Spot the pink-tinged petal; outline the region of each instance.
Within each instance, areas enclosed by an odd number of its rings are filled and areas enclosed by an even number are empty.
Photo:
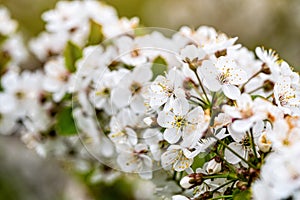
[[[235,100],[239,98],[241,94],[241,93],[238,87],[237,87],[233,85],[222,85],[222,89],[225,95],[226,96],[230,99]]]
[[[169,128],[164,131],[164,135],[163,135],[165,140],[171,144],[173,144],[179,141],[180,138],[182,134],[181,130],[176,128]]]
[[[111,99],[114,104],[119,108],[125,107],[125,106],[129,105],[131,97],[131,93],[127,88],[123,88],[119,87],[117,88],[116,88],[112,90]]]
[[[189,105],[188,101],[184,98],[178,98],[177,100],[176,98],[172,106],[173,110],[173,113],[176,115],[183,116],[187,114],[185,113],[187,113],[189,109]]]
[[[186,158],[183,154],[178,161],[177,159],[177,161],[173,164],[175,165],[173,166],[175,171],[183,171],[191,166],[193,162],[193,159]]]
[[[242,160],[234,154],[229,150],[226,147],[225,152],[225,158],[228,162],[232,164],[236,164]],[[243,157],[245,153],[245,152],[241,144],[239,144],[234,142],[229,144],[229,147],[238,154]]]
[[[162,111],[158,113],[157,123],[161,126],[165,128],[171,128],[173,127],[172,123],[174,120],[174,114],[172,112],[168,112]]]

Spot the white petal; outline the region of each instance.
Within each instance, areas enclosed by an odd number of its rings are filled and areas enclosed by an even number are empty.
[[[173,113],[176,115],[183,116],[187,113],[189,109],[189,105],[188,101],[184,98],[178,98],[177,100],[176,98],[172,106],[173,108]]]
[[[249,119],[235,120],[232,125],[232,130],[233,130],[237,132],[243,132],[249,130],[253,124],[253,120],[252,122],[251,118],[247,118]]]
[[[130,103],[130,106],[135,113],[144,113],[146,110],[146,106],[145,106],[143,97],[139,95],[135,95]]]
[[[163,135],[165,140],[171,144],[173,144],[179,141],[180,137],[181,137],[182,133],[179,129],[175,128],[169,128],[164,131],[164,135]]]
[[[203,109],[199,106],[197,107],[192,110],[187,114],[186,119],[187,121],[193,124],[197,124],[199,122],[204,121],[204,113]]]
[[[150,80],[151,80],[152,76],[151,66],[149,64],[147,65],[139,66],[135,68],[132,74],[134,78],[134,81],[136,81],[140,83],[144,83]]]
[[[158,113],[157,123],[161,126],[165,128],[172,128],[173,126],[172,127],[172,123],[174,120],[174,114],[172,112],[168,112],[162,111]]]
[[[222,89],[225,95],[226,96],[230,99],[235,100],[239,98],[241,94],[241,93],[238,87],[237,87],[233,85],[222,85]]]
[[[205,55],[205,54],[204,50],[201,49],[196,47],[195,45],[189,45],[185,47],[180,51],[182,52],[180,52],[182,59],[189,58],[191,60],[195,59],[193,58],[198,58],[199,60],[203,58]]]
[[[125,107],[125,106],[129,105],[131,96],[131,92],[126,88],[123,88],[119,87],[112,90],[111,98],[113,103],[119,108]]]
[[[172,149],[168,150],[164,153],[161,156],[161,163],[163,168],[167,168],[171,167],[171,166],[175,161],[177,157],[179,152],[178,151],[177,149]]]
[[[225,152],[225,158],[229,163],[236,164],[240,161],[241,161],[241,159],[235,155],[229,150],[226,147]],[[234,142],[229,144],[229,147],[233,150],[238,154],[242,156],[244,155],[244,150],[242,146],[243,145],[241,145],[237,143]]]

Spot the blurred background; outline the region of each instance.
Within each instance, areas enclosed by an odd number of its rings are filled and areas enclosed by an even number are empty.
[[[299,71],[300,69],[300,46],[300,0],[244,0],[163,0],[103,0],[108,4],[114,6],[117,10],[120,16],[124,16],[129,17],[138,16],[144,26],[161,27],[177,30],[181,25],[188,25],[196,28],[201,25],[207,25],[215,27],[216,29],[226,33],[231,36],[239,36],[239,42],[252,50],[257,46],[263,46],[274,49],[279,53],[280,57],[287,61]],[[0,3],[8,7],[12,11],[12,16],[18,20],[21,25],[21,29],[27,37],[33,36],[43,30],[43,23],[40,16],[43,11],[54,7],[57,0],[0,0]]]

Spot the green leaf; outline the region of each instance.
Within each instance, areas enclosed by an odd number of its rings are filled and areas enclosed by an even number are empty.
[[[57,113],[56,118],[55,131],[56,131],[58,135],[67,136],[73,135],[77,134],[77,130],[75,124],[72,113],[72,109],[71,107],[67,107],[65,108],[64,108]]]
[[[95,20],[90,20],[90,33],[88,38],[88,42],[87,45],[94,45],[98,44],[102,42],[104,37],[102,30],[102,26],[94,21]]]
[[[65,65],[68,71],[70,71],[72,73],[76,71],[76,67],[75,64],[78,59],[82,57],[82,50],[75,44],[70,41],[69,40],[65,48],[64,53]]]
[[[194,158],[194,163],[193,161],[192,169],[195,171],[197,168],[202,167],[203,167],[204,164],[210,160],[215,157],[216,154],[213,152],[209,153],[200,153],[199,155]]]
[[[156,79],[155,78],[159,75],[164,75],[167,70],[168,70],[167,65],[167,61],[166,63],[165,59],[160,56],[159,56],[155,58],[153,62],[152,68],[153,78],[152,76],[152,81]]]
[[[251,198],[251,193],[249,189],[248,190],[240,191],[239,192],[235,191],[233,194],[233,200],[250,200]]]

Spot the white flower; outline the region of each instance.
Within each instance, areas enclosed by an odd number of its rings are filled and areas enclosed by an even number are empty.
[[[63,50],[65,46],[67,40],[67,36],[63,34],[51,34],[46,32],[42,32],[37,38],[34,38],[29,41],[29,47],[30,49],[38,59],[43,61],[50,57],[51,57],[55,55],[59,55]]]
[[[196,66],[194,67],[197,67],[199,61],[200,61],[204,58],[206,54],[204,50],[200,48],[198,48],[194,45],[187,45],[187,46],[183,48],[180,52],[180,54],[181,60],[182,60],[187,63],[189,63]]]
[[[162,152],[161,147],[161,142],[163,142],[163,137],[161,133],[158,129],[146,129],[143,133],[143,138],[146,144],[148,145],[152,155],[153,159],[157,161],[160,161],[161,156]]]
[[[50,60],[46,63],[44,67],[45,69],[45,79],[43,83],[43,86],[46,91],[53,93],[53,98],[55,102],[57,102],[61,100],[68,90],[69,84],[69,79],[70,73],[66,68],[65,63],[63,57],[57,57],[54,59]]]
[[[228,98],[236,100],[240,95],[241,93],[237,85],[241,85],[247,81],[247,73],[243,70],[237,66],[235,62],[231,60],[226,57],[219,57],[214,65],[213,62],[206,60],[203,62],[202,66],[197,69],[198,74],[202,77],[204,77],[205,82],[204,83],[207,88],[212,91],[217,91],[221,89]]]
[[[170,105],[166,105],[164,110],[158,113],[157,123],[166,129],[164,132],[164,139],[172,144],[177,143],[182,136],[185,141],[185,139],[194,141],[198,141],[207,127],[208,123],[204,115],[204,112],[201,107],[197,107],[190,111],[189,110],[189,105],[187,100],[182,98],[178,98],[171,102],[170,101]]]
[[[236,106],[231,106],[225,105],[221,108],[223,109],[225,113],[232,117],[234,120],[232,124],[232,129],[238,132],[241,132],[249,130],[249,129],[254,123],[254,122],[266,119],[268,119],[273,122],[274,121],[278,118],[282,118],[283,114],[278,108],[277,110],[275,105],[274,107],[270,102],[260,98],[256,98],[255,100],[252,100],[250,95],[243,93],[236,101]]]
[[[232,130],[229,125],[228,131],[229,131],[231,137],[233,138],[234,142],[230,143],[228,146],[238,154],[247,160],[249,155],[249,153],[253,153],[253,149],[251,143],[252,142],[254,143],[255,151],[257,151],[256,149],[257,140],[258,138],[261,134],[264,128],[264,124],[262,121],[258,121],[260,122],[255,123],[251,130],[252,132],[253,138],[251,139],[250,131],[244,132],[239,132]],[[226,147],[225,152],[225,158],[229,163],[236,164],[241,161],[241,159],[235,155],[229,150]],[[254,139],[253,140],[253,141],[250,140]]]
[[[112,102],[119,108],[123,108],[124,107],[129,106],[137,113],[143,113],[147,110],[144,104],[144,99],[142,95],[146,85],[151,79],[152,77],[152,72],[150,68],[150,65],[145,65],[143,66],[139,66],[135,67],[133,71],[128,75],[122,78],[118,84],[118,87],[117,87],[112,90],[111,97]]]
[[[127,36],[122,36],[116,40],[116,44],[119,50],[119,55],[120,53],[119,59],[126,64],[129,65],[135,66],[143,64],[147,62],[147,58],[144,54],[142,50],[135,41],[131,38]]]
[[[119,153],[119,154],[117,158],[117,162],[123,171],[128,172],[132,172],[139,173],[140,176],[145,179],[151,179],[152,177],[152,159],[147,155],[148,151],[148,148],[146,144],[137,144],[133,147],[131,147],[125,144],[121,145],[117,146]]]
[[[267,199],[285,199],[290,198],[297,199],[293,196],[299,194],[300,180],[299,159],[296,159],[300,157],[299,144],[278,153],[273,153],[269,155],[266,159],[266,163],[262,166],[261,171],[261,175],[260,179],[255,182],[252,186],[253,195],[254,199],[260,200]]]
[[[156,78],[148,88],[148,93],[144,94],[145,98],[149,98],[149,105],[152,109],[156,109],[166,103],[172,98],[184,98],[185,94],[184,90],[180,87],[182,84],[183,79],[180,74],[178,70],[174,68],[172,68],[165,77],[160,75]]]
[[[24,117],[28,112],[33,112],[33,110],[38,109],[40,104],[39,100],[40,94],[41,96],[42,90],[41,85],[43,81],[43,77],[41,73],[37,72],[35,73],[31,73],[26,71],[19,75],[19,74],[13,71],[9,71],[9,72],[5,74],[2,78],[2,87],[4,88],[4,92],[0,94],[0,112],[7,113],[11,112],[15,115],[20,117]]]
[[[136,115],[129,109],[128,108],[120,111],[117,115],[112,117],[110,121],[110,132],[109,137],[116,145],[121,144],[129,144],[133,145],[137,144],[138,140],[137,135],[133,128],[136,123],[137,123],[138,119]]]
[[[18,25],[16,21],[11,19],[9,11],[5,7],[1,6],[0,9],[0,33],[3,35],[9,35],[15,32],[17,28]]]
[[[190,157],[191,152],[188,149],[178,145],[171,145],[167,150],[166,152],[161,155],[161,163],[163,168],[167,169],[171,168],[175,170],[176,171],[182,171],[188,168],[192,165],[193,161],[193,157]]]
[[[2,46],[3,51],[5,51],[11,56],[10,65],[17,65],[21,63],[27,59],[28,57],[28,53],[26,47],[25,47],[23,39],[20,34],[13,34],[15,35],[11,35],[7,40],[6,39]]]
[[[117,87],[120,81],[125,75],[129,73],[129,71],[124,69],[119,69],[121,70],[113,71],[107,71],[103,72],[102,76],[98,76],[101,78],[97,78],[100,80],[95,80],[93,85],[94,89],[90,92],[89,98],[93,104],[97,109],[104,109],[106,113],[110,115],[116,112],[116,105],[112,102],[111,95],[112,90]]]
[[[279,151],[282,149],[290,148],[290,147],[299,145],[300,137],[300,117],[298,116],[288,116],[285,118],[279,119],[274,122],[273,124],[273,128],[268,135],[269,140],[272,142],[272,146],[275,150]]]
[[[276,76],[278,75],[279,71],[279,66],[277,62],[279,58],[277,53],[273,50],[272,49],[266,50],[262,47],[256,47],[255,52],[256,54],[263,63],[263,67],[268,67],[266,68],[270,70],[270,72]],[[267,66],[264,66],[265,65]]]
[[[275,83],[274,90],[274,95],[275,101],[279,108],[281,108],[285,113],[295,115],[300,115],[300,89],[299,85],[293,84],[292,83],[291,79],[288,77],[282,77]]]

